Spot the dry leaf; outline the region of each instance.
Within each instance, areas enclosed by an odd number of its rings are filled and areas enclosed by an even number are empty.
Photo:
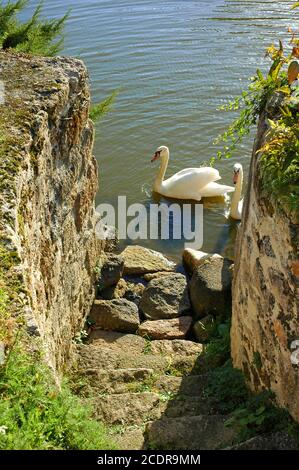
[[[298,77],[299,73],[299,63],[296,61],[292,61],[290,65],[288,71],[288,80],[291,85]]]

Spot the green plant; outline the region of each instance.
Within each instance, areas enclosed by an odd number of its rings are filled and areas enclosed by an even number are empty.
[[[23,10],[28,4],[29,0],[18,0],[16,1],[0,2],[0,47],[5,50],[8,49],[14,49],[18,52],[32,53],[38,55],[43,55],[54,56],[62,49],[63,43],[63,28],[68,17],[68,13],[59,19],[46,20],[41,18],[42,2],[37,6],[31,18],[27,22],[22,23],[17,16],[19,12]]]
[[[269,121],[270,127],[265,144],[260,150],[259,148],[262,178],[262,188],[267,195],[274,196],[276,201],[286,203],[291,211],[297,211],[299,206],[299,128],[298,124],[299,110],[299,88],[298,84],[299,66],[299,40],[290,28],[292,36],[291,41],[293,48],[290,54],[279,40],[278,48],[273,45],[269,47],[266,54],[272,61],[269,72],[265,77],[259,69],[256,74],[251,80],[248,90],[244,92],[238,97],[220,109],[239,112],[239,116],[235,119],[226,132],[216,139],[215,144],[224,143],[224,149],[217,152],[218,158],[230,158],[237,147],[249,133],[266,107],[267,103],[276,96],[277,105],[273,119]],[[298,8],[298,2],[292,8]]]
[[[209,343],[205,346],[204,355],[204,359],[211,368],[219,367],[225,363],[226,361],[230,359],[230,335],[231,321],[227,320],[223,323],[219,324],[212,335]]]
[[[234,369],[230,359],[224,365],[209,372],[208,377],[207,385],[204,391],[204,394],[208,399],[212,407],[215,408],[221,412],[230,413],[247,400],[249,396],[248,390],[245,384],[243,373],[239,369]]]
[[[273,392],[267,390],[257,394],[252,394],[247,387],[243,373],[239,370],[233,368],[231,360],[229,360],[224,365],[209,372],[208,377],[207,384],[204,390],[204,395],[214,413],[230,414],[230,418],[226,420],[225,425],[233,427],[237,434],[236,442],[242,442],[256,435],[276,431],[287,431],[291,436],[299,441],[299,426],[295,423],[286,410],[276,407],[274,400],[275,396]]]
[[[256,395],[250,395],[247,401],[241,406],[234,410],[231,417],[226,422],[226,426],[233,426],[238,433],[237,440],[240,442],[248,439],[256,435],[274,431],[287,430],[291,424],[292,420],[286,410],[279,408],[274,405],[274,394],[270,391],[265,391]]]
[[[88,337],[88,333],[87,331],[83,329],[76,334],[74,338],[74,343],[77,344],[84,344]]]
[[[144,347],[143,350],[143,354],[147,355],[152,353],[152,346],[150,337],[147,334],[142,337],[144,338],[146,342]]]
[[[90,119],[95,123],[101,120],[106,114],[110,112],[117,96],[119,92],[115,91],[103,101],[101,103],[93,105],[91,108],[89,115]]]
[[[12,351],[5,366],[0,368],[0,426],[2,430],[0,434],[0,450],[23,450],[76,449],[80,450],[89,449],[114,449],[115,445],[107,436],[106,430],[103,425],[91,419],[91,411],[89,407],[82,404],[79,398],[73,395],[65,381],[59,391],[53,383],[48,368],[43,364],[40,355],[32,357],[24,353],[19,346]]]

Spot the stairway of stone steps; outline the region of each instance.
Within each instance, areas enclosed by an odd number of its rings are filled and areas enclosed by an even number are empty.
[[[191,341],[183,340],[158,340],[150,341],[137,335],[105,331],[96,329],[92,332],[88,344],[78,346],[78,369],[84,380],[84,394],[92,404],[95,417],[109,426],[114,440],[120,450],[158,449],[163,450],[198,450],[224,448],[232,444],[233,432],[224,423],[228,416],[212,415],[203,394],[203,390],[207,376],[203,373],[199,357],[202,351],[202,345]]]

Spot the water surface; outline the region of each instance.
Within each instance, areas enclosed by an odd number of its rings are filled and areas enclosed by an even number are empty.
[[[45,4],[45,14],[58,17],[71,6],[72,12],[67,24],[67,31],[64,54],[81,57],[89,68],[94,102],[101,101],[114,90],[120,90],[114,110],[97,128],[97,137],[94,151],[100,167],[100,188],[97,202],[116,202],[118,195],[127,195],[129,203],[140,202],[148,205],[152,202],[151,187],[157,167],[150,165],[150,157],[158,145],[164,144],[170,147],[171,157],[168,175],[187,167],[202,166],[218,151],[212,144],[217,135],[224,130],[233,117],[230,113],[217,111],[220,105],[237,95],[241,90],[247,87],[249,77],[253,75],[258,67],[265,71],[270,65],[264,58],[265,48],[277,38],[285,39],[288,26],[296,27],[296,13],[290,11],[291,1],[187,0],[139,0],[135,1],[113,0],[54,0]],[[204,251],[216,251],[232,257],[237,224],[225,218],[226,204],[220,201],[207,203],[204,210]],[[235,162],[241,162],[245,169],[245,181],[248,170],[252,142],[248,140],[231,160],[217,162],[216,166],[219,170],[225,184],[232,185],[232,167]],[[176,259],[180,259],[183,242],[171,241],[149,241],[141,243],[155,249],[162,250]],[[40,0],[31,2],[33,6]]]

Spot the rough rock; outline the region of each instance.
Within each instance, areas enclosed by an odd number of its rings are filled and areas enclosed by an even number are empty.
[[[197,318],[201,318],[209,314],[222,315],[227,315],[231,309],[232,264],[231,260],[220,258],[216,258],[205,262],[194,271],[190,284],[190,295],[192,306]]]
[[[6,150],[1,153],[1,177],[0,214],[1,250],[3,240],[13,254],[14,271],[17,277],[15,285],[27,295],[12,304],[13,316],[27,317],[25,310],[30,304],[30,316],[36,324],[47,360],[58,377],[71,356],[74,346],[73,339],[76,333],[81,330],[94,300],[96,279],[95,270],[102,248],[102,241],[96,239],[95,228],[96,223],[95,198],[98,188],[98,177],[97,164],[92,152],[94,133],[93,125],[89,118],[90,91],[88,74],[85,66],[80,60],[66,57],[41,57],[9,51],[0,51],[1,78],[5,91],[5,105],[1,106],[1,136],[5,137],[2,147]],[[12,292],[11,298],[19,299],[17,293]],[[17,253],[21,256],[23,264],[19,264]]]
[[[275,432],[256,436],[244,442],[235,445],[225,450],[299,450],[299,446],[297,442],[286,433],[288,432]]]
[[[193,331],[196,338],[200,343],[206,342],[208,341],[213,330],[215,326],[215,322],[213,316],[209,315],[194,323],[193,330]]]
[[[126,282],[124,279],[120,279],[118,283],[115,285],[106,288],[100,292],[100,297],[105,300],[110,300],[123,298],[125,296],[128,287]]]
[[[236,257],[233,287],[233,307],[231,336],[232,344],[232,355],[234,366],[244,371],[253,392],[271,388],[275,394],[279,405],[288,409],[293,417],[299,422],[299,370],[298,359],[299,343],[294,342],[299,339],[298,293],[299,279],[298,264],[299,228],[295,210],[292,214],[289,209],[280,205],[281,201],[264,194],[260,189],[263,184],[260,168],[261,155],[256,151],[263,146],[269,128],[268,119],[272,116],[263,114],[260,120],[257,137],[251,160],[247,193],[244,200],[242,220],[236,243]],[[254,360],[258,357],[259,361]]]
[[[121,254],[124,260],[125,265],[124,270],[124,275],[141,275],[149,273],[153,273],[161,271],[173,271],[175,267],[175,264],[164,257],[161,253],[139,246],[128,246]]]
[[[154,384],[154,391],[161,393],[170,393],[174,395],[186,396],[193,397],[199,397],[203,395],[203,391],[207,384],[207,376],[203,375],[195,376],[174,377],[176,376],[162,376],[157,379]],[[206,406],[207,409],[207,403]]]
[[[124,270],[124,259],[119,255],[111,253],[106,255],[102,263],[100,276],[98,284],[100,290],[116,285],[120,280]]]
[[[194,356],[198,356],[202,353],[203,349],[203,345],[186,340],[156,340],[151,342],[151,350],[153,354],[160,354],[164,356],[167,355],[178,355],[182,357]]]
[[[145,368],[110,369],[101,369],[97,368],[95,369],[87,369],[82,371],[82,375],[87,379],[90,386],[94,388],[97,394],[120,394],[128,392],[131,385],[137,382],[145,381],[150,379],[154,372],[153,369]]]
[[[116,300],[107,301],[97,300],[95,301],[89,318],[94,321],[96,327],[99,327],[105,330],[110,330],[127,333],[135,333],[140,325],[138,310],[137,306],[133,303],[125,299],[114,299]]]
[[[185,339],[192,326],[192,317],[186,316],[182,317],[168,320],[147,321],[141,324],[138,331],[139,335],[153,339],[157,340],[162,339],[160,340],[166,339],[170,340],[175,339]]]
[[[193,273],[196,268],[200,266],[206,261],[208,261],[212,259],[224,259],[218,254],[214,253],[214,254],[202,252],[202,251],[186,248],[183,253],[183,261],[186,268],[188,272]]]
[[[226,417],[209,415],[200,415],[198,416],[192,416],[176,418],[166,418],[147,424],[146,431],[149,443],[157,448],[162,450],[166,449],[187,450],[212,450],[230,445],[234,437],[234,433],[231,428],[225,426]]]
[[[113,435],[114,439],[117,440],[117,448],[120,450],[141,450],[145,448],[145,439],[142,428],[131,427],[125,428],[121,434]]]
[[[127,288],[125,294],[125,298],[130,301],[134,302],[137,305],[139,305],[144,291],[145,287],[142,283],[139,283],[127,282]]]
[[[89,340],[93,345],[103,350],[116,351],[129,351],[137,355],[142,353],[146,345],[146,340],[145,340],[139,336],[132,334],[124,334],[119,332],[111,331],[104,331],[100,329],[95,329],[91,332]]]
[[[177,375],[182,375],[189,374],[196,375],[196,367],[198,363],[198,358],[202,351],[203,347],[201,345],[184,340],[157,340],[149,342],[137,335],[126,335],[115,332],[103,331],[105,336],[89,345],[77,345],[78,354],[78,366],[80,370],[95,369],[152,369],[159,372],[160,374],[169,369],[170,365],[172,370],[176,371]]]
[[[162,319],[167,319],[176,318],[189,312],[191,307],[190,302],[186,277],[184,275],[177,273],[172,273],[166,276],[152,280],[148,285],[145,290],[140,303],[140,308],[146,318],[153,320]]]
[[[160,278],[164,276],[169,276],[169,271],[163,272],[163,271],[161,272],[146,274],[143,276],[145,281],[149,282],[155,279]]]
[[[110,425],[140,425],[147,421],[158,419],[160,418],[160,413],[159,406],[160,398],[158,394],[147,392],[143,392],[131,394],[131,393],[102,396],[94,401],[93,408],[95,416],[100,420]]]

